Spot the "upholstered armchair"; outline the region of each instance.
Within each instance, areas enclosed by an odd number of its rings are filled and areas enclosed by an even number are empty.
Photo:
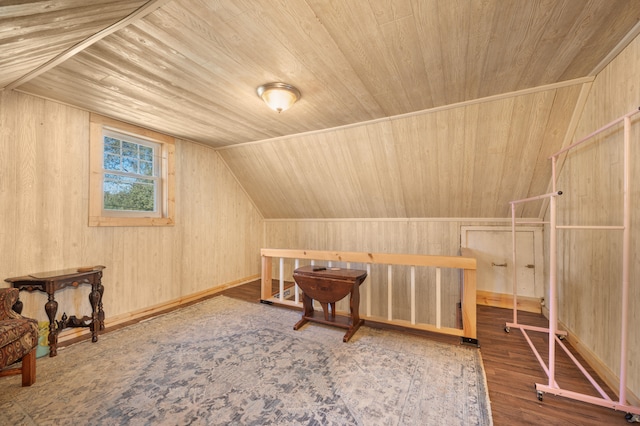
[[[18,299],[18,289],[12,288],[0,288],[0,376],[22,374],[22,386],[29,386],[35,383],[36,371],[36,350],[38,343],[38,325],[36,320],[23,317],[12,310],[12,306]],[[22,359],[21,367],[15,367],[11,365]]]

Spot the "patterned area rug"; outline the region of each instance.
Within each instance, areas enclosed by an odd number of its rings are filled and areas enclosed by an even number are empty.
[[[402,333],[361,327],[347,344],[341,341],[345,330],[310,323],[296,332],[292,328],[301,315],[296,311],[245,302],[221,296],[101,336],[98,343],[84,342],[61,349],[57,357],[37,359],[37,383],[28,389],[20,387],[20,376],[4,377],[0,382],[0,425],[369,425],[491,425],[492,421],[482,362],[478,348],[445,344]]]

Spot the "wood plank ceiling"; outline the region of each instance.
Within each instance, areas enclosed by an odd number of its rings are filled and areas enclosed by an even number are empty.
[[[564,144],[594,76],[638,34],[640,2],[633,0],[371,0],[358,2],[317,0],[221,0],[117,1],[53,0],[0,2],[0,86],[61,102],[217,148],[265,217],[503,217],[509,213],[504,202],[546,191],[548,180],[546,157]],[[268,109],[255,94],[256,86],[271,81],[285,81],[301,89],[302,99],[291,109],[279,115]],[[305,190],[308,207],[292,207],[286,202]],[[355,176],[365,159],[370,171]],[[522,215],[540,216],[539,206]],[[345,126],[365,123],[352,131]]]

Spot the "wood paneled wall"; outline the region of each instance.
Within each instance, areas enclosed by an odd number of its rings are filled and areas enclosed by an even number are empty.
[[[172,227],[121,227],[105,228],[88,226],[89,116],[87,112],[42,99],[13,92],[1,92],[0,97],[0,278],[87,265],[101,264],[106,266],[103,282],[105,286],[104,305],[108,322],[116,317],[125,317],[243,280],[259,276],[262,235],[262,217],[215,151],[207,147],[183,140],[176,140],[176,225]],[[60,302],[59,314],[65,311],[70,315],[90,312],[86,290],[81,286],[78,290],[66,289],[55,296]],[[21,297],[25,303],[25,314],[44,321],[45,295],[21,292]]]
[[[559,265],[558,275],[559,301],[559,318],[584,350],[609,373],[610,377],[617,378],[620,367],[621,282],[622,278],[622,231],[561,230],[558,235]],[[558,198],[558,225],[622,225],[622,158],[623,126],[619,125],[605,132],[589,143],[569,152],[559,175],[559,188],[564,194]],[[596,77],[577,128],[575,140],[580,139],[615,119],[638,108],[640,104],[640,86],[637,81],[640,67],[640,40],[636,38],[618,57]],[[636,404],[640,395],[640,300],[640,160],[640,119],[637,114],[632,120],[631,143],[631,194],[632,200],[630,302],[629,319],[628,388],[636,397]]]

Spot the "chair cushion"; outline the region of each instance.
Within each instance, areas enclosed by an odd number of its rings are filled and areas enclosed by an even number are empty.
[[[25,318],[0,320],[0,369],[20,359],[36,347],[38,343],[38,326],[36,320]]]

